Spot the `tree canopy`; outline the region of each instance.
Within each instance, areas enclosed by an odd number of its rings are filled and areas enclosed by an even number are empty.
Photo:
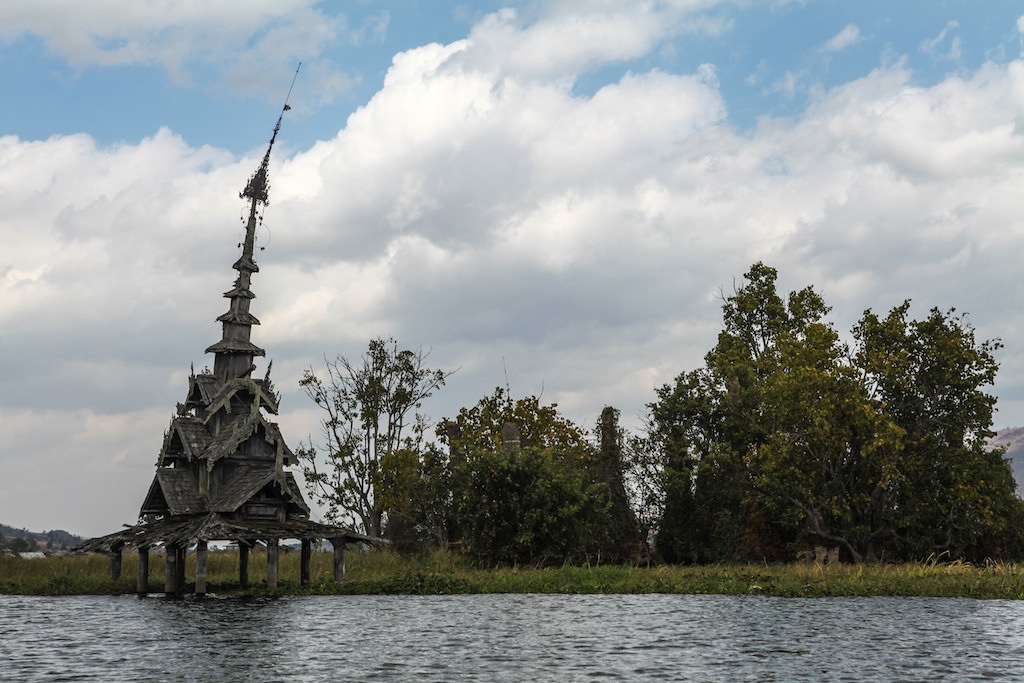
[[[909,301],[881,318],[868,309],[852,333],[853,347],[848,346],[825,318],[830,308],[810,286],[782,298],[776,290],[776,270],[756,262],[723,305],[723,329],[703,368],[683,373],[657,391],[657,400],[650,405],[650,428],[645,447],[651,449],[663,496],[657,548],[670,561],[764,557],[781,560],[810,545],[837,546],[847,559],[920,558],[943,553],[969,558],[994,547],[1018,503],[1009,467],[999,453],[984,449],[991,432],[994,398],[984,390],[995,378],[998,340],[977,342],[967,317],[934,308],[924,320],[908,320]]]
[[[621,490],[621,466],[589,441],[581,429],[558,413],[556,404],[542,405],[537,396],[513,400],[499,388],[470,408],[463,408],[455,418],[441,423],[437,431],[451,453],[457,529],[467,552],[482,564],[537,564],[594,559],[627,559],[621,554],[631,541],[628,519],[632,512],[611,491]]]
[[[722,328],[702,364],[655,390],[644,432],[628,436],[618,425],[618,411],[606,406],[590,434],[534,395],[515,400],[500,388],[437,425],[435,441],[429,440],[420,402],[444,385],[448,373],[426,367],[424,353],[400,349],[394,340],[373,340],[358,364],[339,356],[322,375],[307,370],[300,385],[324,412],[322,442],[298,449],[308,487],[333,519],[346,514],[371,535],[386,535],[400,550],[439,546],[459,549],[482,565],[638,561],[653,553],[665,562],[788,560],[823,548],[848,561],[1011,558],[1024,557],[1024,507],[1003,452],[988,448],[996,399],[987,391],[996,378],[999,340],[979,340],[966,315],[936,308],[914,320],[907,300],[881,315],[867,309],[845,338],[827,319],[831,308],[811,286],[783,295],[777,290],[777,270],[756,262],[722,302]]]
[[[319,375],[311,368],[304,372],[299,385],[323,412],[320,444],[311,441],[301,445],[297,452],[309,492],[325,506],[329,521],[337,521],[339,515],[357,522],[364,533],[380,538],[387,529],[387,496],[381,497],[382,463],[395,465],[402,460],[399,453],[402,448],[416,450],[424,429],[424,418],[418,411],[423,400],[444,384],[450,373],[426,367],[426,355],[422,350],[400,349],[395,339],[370,340],[367,350],[357,363],[339,355],[334,361],[326,361],[326,375]]]

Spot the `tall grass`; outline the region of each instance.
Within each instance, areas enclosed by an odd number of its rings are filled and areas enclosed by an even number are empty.
[[[283,553],[280,558],[278,589],[266,590],[266,553],[254,550],[250,555],[250,589],[241,589],[238,580],[238,555],[230,552],[210,552],[207,564],[208,592],[219,594],[402,594],[513,593],[627,593],[746,594],[791,597],[859,596],[922,596],[1024,599],[1024,565],[995,563],[978,566],[962,563],[920,563],[889,565],[728,565],[643,567],[608,565],[593,567],[525,568],[507,567],[484,569],[473,567],[456,554],[437,552],[408,557],[386,550],[347,553],[347,579],[341,584],[334,583],[331,553],[313,553],[311,582],[307,588],[299,585],[299,553]],[[136,589],[137,555],[124,553],[121,579],[109,578],[109,559],[99,555],[37,559],[0,557],[0,593],[49,595],[134,593]],[[149,591],[159,593],[164,587],[164,557],[153,553],[150,558]],[[186,564],[186,591],[194,590],[195,555],[189,554]]]

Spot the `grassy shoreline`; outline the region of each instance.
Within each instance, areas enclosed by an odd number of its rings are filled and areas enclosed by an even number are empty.
[[[281,557],[279,588],[271,591],[261,587],[266,569],[265,556],[257,552],[250,557],[250,589],[240,589],[237,579],[237,554],[211,552],[208,562],[208,593],[219,595],[284,595],[553,593],[570,594],[642,594],[646,593],[756,595],[786,597],[887,596],[959,597],[989,599],[1024,599],[1024,565],[996,563],[980,566],[958,563],[928,563],[867,566],[789,564],[785,565],[621,566],[477,569],[447,552],[407,558],[387,551],[347,554],[347,580],[336,585],[331,578],[331,555],[317,552],[313,557],[313,581],[309,587],[299,587],[299,560],[297,552]],[[33,559],[0,556],[0,594],[55,596],[133,594],[136,588],[136,556],[125,553],[121,579],[109,579],[109,559],[98,555]],[[150,592],[163,592],[163,557],[153,555],[150,562]],[[190,591],[194,579],[194,554],[187,563],[187,581]]]

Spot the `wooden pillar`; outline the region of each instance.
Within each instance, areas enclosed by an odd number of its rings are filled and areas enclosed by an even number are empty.
[[[116,580],[120,579],[122,571],[123,547],[112,548],[110,555],[110,577],[112,580]]]
[[[345,566],[345,538],[335,538],[330,540],[333,547],[333,559],[334,581],[341,584],[344,580],[346,571]]]
[[[304,587],[308,586],[311,581],[311,558],[312,544],[311,539],[305,538],[301,540],[300,575],[300,585]]]
[[[250,547],[247,541],[238,540],[239,554],[239,579],[240,587],[245,588],[249,587],[249,553]]]
[[[149,561],[149,548],[144,546],[138,549],[137,594],[143,596],[148,595]]]
[[[176,552],[177,556],[176,565],[176,593],[179,597],[184,594],[186,583],[185,577],[186,575],[186,561],[188,545],[189,544],[185,543],[177,547]]]
[[[178,588],[176,584],[178,575],[177,566],[178,554],[177,547],[173,545],[165,545],[165,595],[169,596],[173,596],[177,594]]]
[[[269,589],[275,589],[278,583],[279,549],[279,541],[276,539],[267,539],[267,570],[266,587]]]
[[[207,588],[207,561],[208,545],[206,540],[198,540],[196,551],[196,569],[195,592],[196,596],[205,596]]]

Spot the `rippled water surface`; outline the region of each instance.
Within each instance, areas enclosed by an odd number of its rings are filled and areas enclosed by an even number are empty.
[[[415,680],[419,681],[492,680],[903,680],[1024,679],[1024,602],[912,598],[790,599],[755,597],[669,595],[581,596],[553,595],[489,595],[481,596],[341,596],[167,601],[159,597],[0,597],[0,680]]]

